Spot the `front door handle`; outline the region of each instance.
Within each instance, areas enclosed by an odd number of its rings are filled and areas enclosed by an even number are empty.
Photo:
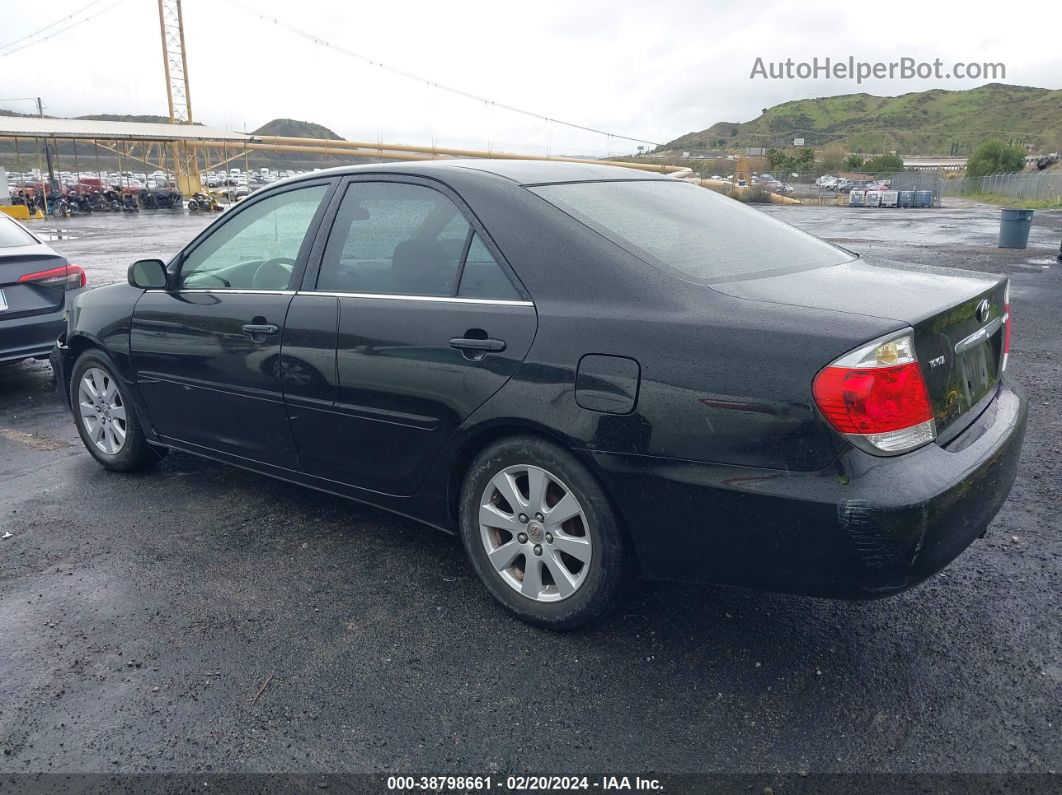
[[[261,323],[263,324],[246,324],[241,327],[243,332],[253,337],[276,334],[279,330],[279,326],[275,324]]]
[[[450,339],[449,343],[451,347],[459,350],[477,353],[492,353],[503,352],[506,348],[506,344],[503,340],[491,338],[478,338],[459,337]]]

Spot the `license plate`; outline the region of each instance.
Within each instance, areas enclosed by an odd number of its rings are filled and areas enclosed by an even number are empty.
[[[0,289],[0,312],[8,310],[8,306],[6,298],[2,289]]]

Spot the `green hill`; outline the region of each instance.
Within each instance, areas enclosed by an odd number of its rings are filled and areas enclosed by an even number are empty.
[[[253,131],[252,135],[261,136],[273,136],[296,137],[341,140],[341,136],[321,125],[315,123],[283,118],[278,118],[271,121]]]
[[[1062,146],[1062,91],[995,83],[963,91],[931,90],[884,98],[864,93],[791,101],[764,110],[758,118],[745,122],[719,122],[702,131],[688,133],[661,147],[666,150],[741,148],[752,146],[777,147],[791,145],[794,137],[803,137],[806,144],[814,147],[837,142],[850,151],[865,152],[897,151],[906,154],[940,155],[965,154],[988,137],[1032,145],[1034,151],[1053,151]]]

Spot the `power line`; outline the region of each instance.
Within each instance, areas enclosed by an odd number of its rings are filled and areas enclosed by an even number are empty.
[[[396,68],[364,55],[327,41],[313,34],[261,13],[235,0],[226,0],[229,4],[235,6],[265,22],[270,23],[315,44],[354,58],[402,77],[468,99],[483,103],[490,107],[495,107],[550,123],[622,140],[655,146],[662,145],[657,142],[640,139],[554,118],[546,115],[514,106],[434,81],[402,69]]]
[[[35,38],[40,34],[74,17],[103,1],[101,0],[92,0],[94,1],[69,15],[35,32],[22,37],[2,46],[0,50],[8,50],[0,53],[0,58],[7,57],[35,44],[39,44],[63,33],[73,28],[90,21],[127,1],[125,0],[118,0],[110,5],[53,32],[40,38]],[[21,42],[26,42],[13,49],[7,49]]]

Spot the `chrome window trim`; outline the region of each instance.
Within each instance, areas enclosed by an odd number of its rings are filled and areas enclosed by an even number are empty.
[[[298,290],[296,295],[313,295],[343,298],[355,298],[433,302],[524,307],[534,307],[533,301],[502,299],[467,298],[448,296],[439,296],[351,292],[304,290]]]
[[[291,290],[281,290],[230,288],[183,288],[171,291],[159,288],[149,288],[144,292],[155,293],[163,293],[167,292],[180,293],[210,293],[233,294],[253,294],[276,295],[295,295],[297,291]]]

